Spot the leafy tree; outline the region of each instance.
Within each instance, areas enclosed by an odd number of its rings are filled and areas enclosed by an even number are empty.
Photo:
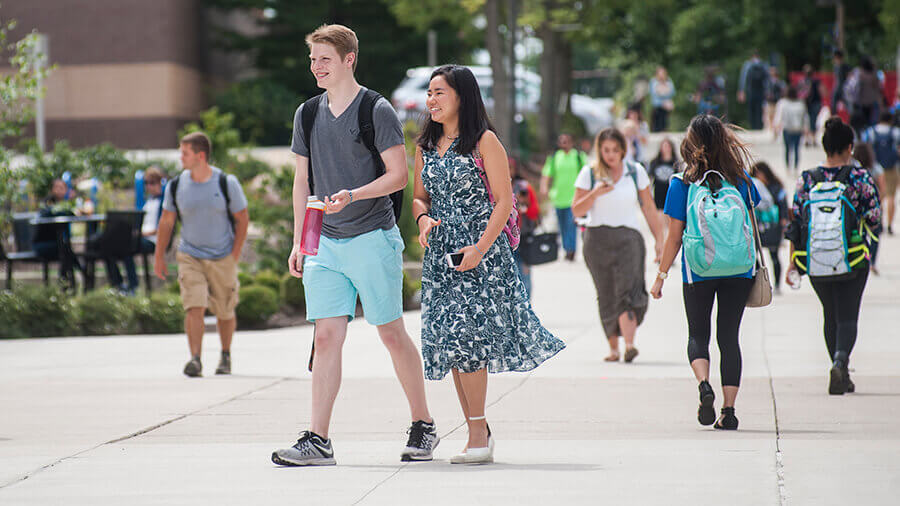
[[[343,24],[352,28],[360,39],[360,56],[356,74],[362,84],[387,96],[404,77],[408,68],[426,64],[427,40],[424,32],[400,25],[384,0],[325,0],[317,2],[298,2],[294,0],[205,0],[206,4],[226,11],[255,9],[268,15],[259,17],[257,22],[263,30],[261,35],[246,36],[231,30],[219,29],[216,44],[232,51],[248,51],[254,54],[256,66],[265,77],[287,88],[300,100],[321,92],[309,71],[308,51],[304,41],[306,35],[325,23]],[[466,53],[467,46],[458,39],[452,25],[436,25],[439,32],[439,52],[446,60],[453,61]],[[283,113],[286,117],[292,114],[292,110]]]
[[[252,145],[283,145],[290,141],[292,122],[292,112],[300,103],[297,96],[282,84],[270,79],[254,79],[233,84],[215,98],[216,107],[223,112],[233,115],[234,123],[242,138]]]
[[[16,20],[0,20],[0,53],[10,54],[9,61],[12,72],[0,74],[0,238],[7,235],[10,220],[8,216],[14,200],[19,176],[10,167],[11,154],[3,147],[5,138],[21,135],[23,127],[34,117],[33,101],[44,93],[44,89],[39,86],[41,79],[45,78],[52,69],[40,64],[41,55],[36,54],[37,34],[31,33],[14,43],[9,43],[9,34],[16,26]]]

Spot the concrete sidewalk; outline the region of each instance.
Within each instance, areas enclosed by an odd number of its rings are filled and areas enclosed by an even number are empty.
[[[863,305],[859,339],[851,363],[858,393],[833,398],[826,393],[829,362],[821,334],[821,310],[806,280],[799,291],[787,291],[768,308],[747,310],[742,331],[744,373],[737,405],[740,431],[720,432],[696,423],[697,389],[686,359],[686,331],[678,275],[669,279],[661,301],[653,301],[637,339],[641,354],[632,365],[603,363],[607,348],[600,326],[591,281],[583,262],[560,262],[534,269],[535,309],[548,328],[567,342],[568,348],[533,373],[490,376],[488,417],[497,440],[496,464],[478,467],[451,466],[447,460],[465,444],[463,421],[450,379],[427,383],[429,403],[443,440],[432,463],[403,464],[399,460],[409,421],[408,409],[388,357],[373,328],[360,319],[351,324],[345,354],[343,387],[334,412],[332,433],[338,465],[326,468],[277,468],[268,460],[272,450],[290,445],[309,420],[309,375],[305,369],[312,333],[312,326],[236,334],[233,377],[212,377],[218,352],[217,337],[208,333],[204,349],[205,378],[191,380],[180,373],[188,352],[184,336],[134,336],[0,341],[0,505],[208,504],[217,505],[276,503],[331,505],[603,504],[858,505],[900,504],[900,342],[896,325],[900,296],[900,237],[884,237],[880,261],[882,276],[870,278]],[[404,316],[410,332],[418,342],[420,314],[412,311]],[[718,353],[712,350],[715,387],[719,408]],[[648,281],[656,269],[648,262]]]

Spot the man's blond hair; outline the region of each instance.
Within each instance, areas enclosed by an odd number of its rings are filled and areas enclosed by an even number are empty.
[[[356,34],[346,26],[335,24],[330,25],[324,24],[311,33],[306,36],[305,41],[308,47],[311,47],[313,43],[322,43],[330,45],[337,51],[342,61],[350,53],[354,53],[353,70],[355,71],[358,59],[359,43]]]

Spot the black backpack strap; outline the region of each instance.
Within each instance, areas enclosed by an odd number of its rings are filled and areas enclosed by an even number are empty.
[[[851,171],[852,173],[853,167],[851,166],[843,166],[838,172],[835,177],[834,181],[838,181],[842,183],[847,186],[849,186],[849,182]]]
[[[380,154],[375,144],[374,111],[375,105],[382,97],[380,94],[372,90],[367,89],[362,98],[358,113],[359,134],[363,143],[370,152],[374,161],[376,168],[376,178],[385,174],[386,169]],[[403,189],[390,194],[395,219],[399,220],[402,209],[403,201]]]
[[[811,179],[812,179],[813,183],[821,183],[826,181],[825,177],[824,172],[820,166],[816,168],[809,171]]]
[[[235,231],[235,221],[233,216],[230,210],[230,198],[228,190],[227,174],[223,172],[220,172],[218,180],[219,184],[220,191],[221,191],[225,200],[226,206],[226,213],[233,232]]]
[[[172,203],[175,209],[176,217],[179,222],[181,218],[180,212],[177,201],[177,193],[180,177],[181,174],[177,174],[169,183],[170,188],[171,186]]]
[[[313,97],[308,100],[302,105],[301,116],[301,123],[305,144],[310,154],[309,158],[308,173],[308,182],[310,195],[315,195],[314,186],[312,153],[311,146],[311,135],[318,109],[323,97],[324,93]]]
[[[379,152],[375,144],[375,134],[373,117],[375,104],[382,96],[378,93],[372,90],[366,90],[362,98],[358,114],[359,131],[360,138],[372,155],[376,165],[376,173],[378,177],[385,173],[385,168]]]

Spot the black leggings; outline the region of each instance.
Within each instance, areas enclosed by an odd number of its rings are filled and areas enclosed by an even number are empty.
[[[700,359],[709,360],[709,342],[711,338],[711,316],[714,299],[718,301],[718,307],[716,319],[716,336],[721,358],[720,363],[720,372],[723,386],[739,386],[740,382],[742,363],[739,341],[739,329],[746,302],[754,281],[748,278],[722,278],[683,284],[683,295],[689,330],[688,355],[690,362]]]
[[[776,289],[780,287],[782,269],[778,255],[778,246],[774,247],[768,247],[770,254],[772,268],[772,272],[774,277],[774,285]]]
[[[823,330],[830,361],[834,360],[837,353],[844,354],[844,360],[848,360],[856,341],[859,315],[862,297],[869,273],[869,268],[860,268],[854,278],[837,281],[823,281],[811,280],[811,284],[823,307],[824,321]]]

